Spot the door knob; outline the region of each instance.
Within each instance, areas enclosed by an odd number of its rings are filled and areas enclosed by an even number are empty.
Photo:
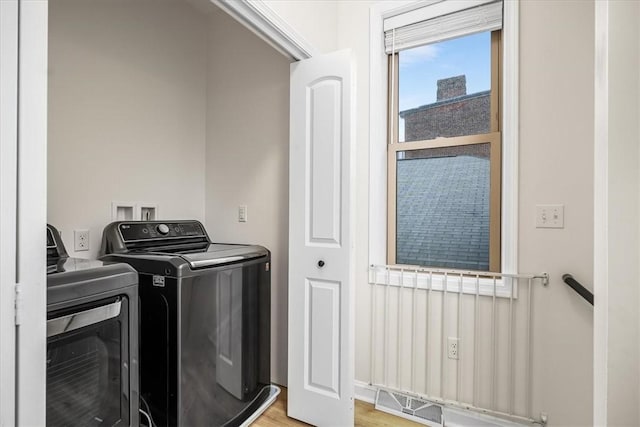
[[[319,268],[322,268],[325,264],[326,263],[322,260],[319,260],[317,264]]]

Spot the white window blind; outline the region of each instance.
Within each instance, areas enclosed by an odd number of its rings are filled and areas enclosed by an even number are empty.
[[[385,49],[387,54],[436,42],[476,33],[497,30],[502,28],[502,0],[495,1],[487,0],[450,0],[431,3],[421,8],[410,11],[403,14],[388,18],[384,20],[385,42]]]

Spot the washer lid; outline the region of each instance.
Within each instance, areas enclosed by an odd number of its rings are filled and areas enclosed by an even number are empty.
[[[47,278],[47,304],[53,304],[123,288],[138,284],[138,273],[130,266],[123,263],[107,263],[100,261],[75,258],[68,258],[59,261],[56,265],[49,266],[53,271],[48,271]]]
[[[59,273],[69,273],[71,272],[93,270],[103,267],[106,264],[102,261],[77,258],[47,258],[47,275]]]
[[[192,269],[204,268],[240,262],[253,259],[264,257],[269,255],[269,251],[265,247],[255,245],[210,244],[206,250],[177,254],[183,259],[189,263]]]

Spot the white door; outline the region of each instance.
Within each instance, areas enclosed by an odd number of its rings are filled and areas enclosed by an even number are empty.
[[[294,63],[291,67],[290,114],[289,304],[288,367],[288,415],[314,425],[325,426],[353,426],[354,328],[353,229],[354,193],[354,100],[352,65],[349,51],[339,51]]]

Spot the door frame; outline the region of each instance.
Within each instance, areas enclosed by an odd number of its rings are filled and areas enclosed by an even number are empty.
[[[48,1],[11,0],[2,2],[2,49],[1,53],[3,97],[2,101],[0,191],[1,206],[0,217],[0,229],[2,236],[0,247],[1,286],[0,313],[0,376],[4,390],[0,395],[0,425],[44,425],[46,418],[46,249],[44,244],[47,204],[47,66]]]
[[[48,1],[19,0],[18,109],[17,196],[17,284],[19,288],[17,300],[16,385],[16,424],[21,426],[44,425],[46,418],[46,249],[44,237],[47,214],[47,128],[48,70]]]
[[[607,2],[595,2],[595,28],[594,103],[595,107],[594,116],[594,294],[596,303],[594,305],[594,332],[593,347],[594,351],[593,382],[593,419],[594,425],[607,425],[608,365],[608,335],[609,325],[608,312],[609,308],[608,271],[608,183],[608,132],[609,96],[608,92],[609,26],[609,7]]]
[[[18,0],[0,1],[0,51],[2,55],[0,59],[0,112],[0,204],[2,208],[0,212],[0,285],[0,381],[0,425],[15,425],[15,401],[16,334],[14,305],[16,276],[16,243],[17,161],[17,122],[18,46]]]

